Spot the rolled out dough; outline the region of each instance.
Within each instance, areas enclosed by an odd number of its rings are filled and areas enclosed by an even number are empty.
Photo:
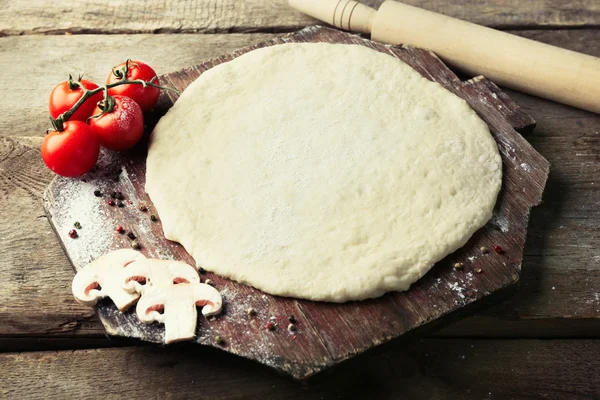
[[[276,295],[337,302],[377,297],[389,291],[406,290],[443,257],[464,245],[470,236],[490,219],[502,180],[501,157],[487,126],[463,100],[427,79],[397,59],[362,46],[314,43],[279,45],[256,50],[207,71],[191,84],[152,132],[148,156],[146,189],[159,212],[166,238],[182,243],[200,267]]]

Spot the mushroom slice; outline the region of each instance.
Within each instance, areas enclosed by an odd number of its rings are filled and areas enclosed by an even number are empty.
[[[197,321],[197,306],[203,306],[202,315],[209,316],[218,314],[222,307],[222,298],[218,291],[212,286],[200,283],[183,283],[173,285],[163,286],[146,291],[138,303],[136,309],[138,317],[143,323],[151,323],[155,321],[165,324],[165,344],[194,339]]]
[[[101,298],[108,297],[112,300],[120,311],[124,311],[137,301],[140,296],[136,293],[130,293],[124,290],[119,280],[120,274],[127,265],[146,259],[142,254],[137,251],[129,249],[121,249],[106,254],[93,261],[78,272],[75,276],[72,282],[72,291],[75,298],[79,303],[91,306],[95,305]]]
[[[121,275],[120,279],[124,289],[130,293],[138,293],[143,294],[151,288],[155,288],[174,284],[189,283],[200,283],[200,278],[195,268],[190,265],[180,261],[151,259],[146,259],[135,263],[131,264],[121,271]]]

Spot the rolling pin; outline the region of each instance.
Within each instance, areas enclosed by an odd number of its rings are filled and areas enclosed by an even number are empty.
[[[291,7],[334,26],[351,32],[370,33],[372,40],[392,44],[405,44],[432,50],[448,64],[472,75],[483,75],[503,86],[593,112],[600,113],[600,58],[552,46],[390,0],[384,2],[377,10],[352,0],[288,0]]]

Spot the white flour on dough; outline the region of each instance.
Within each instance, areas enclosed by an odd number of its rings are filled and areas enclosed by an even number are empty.
[[[152,133],[148,155],[146,189],[157,208],[167,238],[182,243],[198,264],[206,269],[276,295],[337,302],[377,297],[389,291],[405,290],[428,271],[435,262],[464,245],[471,235],[491,218],[502,179],[501,157],[487,126],[465,102],[438,84],[428,81],[399,60],[359,45],[309,44],[279,45],[256,50],[209,70],[189,86]]]

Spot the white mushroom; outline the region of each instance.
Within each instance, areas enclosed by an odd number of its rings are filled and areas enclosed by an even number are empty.
[[[131,293],[138,293],[143,294],[150,288],[175,284],[188,283],[200,283],[200,278],[195,268],[190,265],[180,261],[151,259],[145,259],[127,266],[121,273],[121,282],[125,290]]]
[[[119,279],[121,271],[128,265],[136,261],[146,259],[143,255],[137,251],[129,249],[121,249],[109,253],[93,261],[78,272],[75,276],[72,283],[72,291],[76,300],[80,303],[91,306],[95,305],[100,298],[109,297],[115,304],[120,311],[124,311],[137,301],[140,296],[136,293],[130,293],[124,290]]]
[[[193,339],[195,335],[197,316],[196,306],[203,306],[202,315],[209,316],[217,314],[221,311],[222,301],[220,294],[214,287],[200,283],[184,283],[166,286],[146,291],[138,303],[136,309],[138,317],[143,323],[151,323],[155,321],[165,324],[165,343],[169,344],[174,342]]]

